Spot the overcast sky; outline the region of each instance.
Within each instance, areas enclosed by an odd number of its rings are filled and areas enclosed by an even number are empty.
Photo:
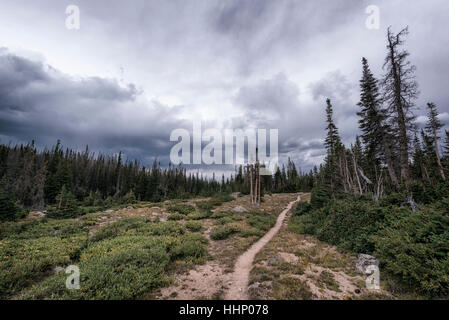
[[[171,146],[170,133],[175,128],[192,129],[192,119],[202,119],[203,127],[279,129],[281,159],[291,156],[300,168],[309,169],[323,160],[324,116],[325,98],[333,99],[336,122],[345,143],[349,146],[358,132],[357,118],[358,82],[361,76],[361,56],[367,57],[374,73],[379,77],[383,74],[382,66],[386,51],[386,28],[391,25],[396,33],[408,25],[411,30],[405,45],[411,54],[410,61],[417,66],[417,77],[421,92],[416,115],[425,115],[425,102],[435,101],[445,123],[449,122],[449,45],[448,26],[449,4],[448,0],[300,0],[135,0],[131,1],[99,0],[59,1],[39,0],[0,0],[0,143],[35,140],[39,146],[51,146],[60,138],[65,146],[82,149],[88,143],[91,149],[111,153],[122,151],[131,159],[136,158],[146,165],[156,157],[167,164]],[[80,7],[80,30],[67,30],[65,8],[72,3]],[[367,5],[377,5],[380,9],[380,28],[374,31],[365,27]]]

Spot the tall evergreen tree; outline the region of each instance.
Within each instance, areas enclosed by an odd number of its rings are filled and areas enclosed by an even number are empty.
[[[370,69],[366,58],[362,58],[363,75],[360,81],[360,101],[358,104],[360,111],[356,114],[360,117],[359,122],[359,126],[362,132],[362,139],[367,153],[366,157],[368,170],[368,173],[372,178],[376,176],[377,168],[380,164],[381,160],[384,159],[387,166],[390,179],[395,187],[399,187],[399,184],[393,163],[392,154],[392,137],[390,133],[390,127],[387,123],[388,114],[382,107],[382,100],[379,91],[378,83]]]

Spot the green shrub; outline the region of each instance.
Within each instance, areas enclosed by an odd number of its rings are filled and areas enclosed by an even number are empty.
[[[276,220],[276,216],[265,213],[254,212],[250,212],[249,214],[248,212],[247,220],[248,224],[258,229],[263,231],[267,231],[272,228],[275,224]]]
[[[147,239],[146,245],[142,242],[132,247],[127,247],[97,256],[93,256],[87,260],[83,259],[79,264],[80,272],[80,290],[66,290],[65,283],[67,275],[63,272],[49,278],[28,290],[22,298],[27,299],[81,299],[85,300],[96,299],[135,299],[152,289],[169,284],[169,279],[166,275],[166,268],[170,261],[170,256],[163,242],[155,243]]]
[[[181,220],[185,218],[185,216],[181,214],[175,213],[171,214],[170,216],[168,216],[167,220],[172,220],[176,221],[177,220]]]
[[[203,262],[205,257],[207,253],[206,247],[198,241],[190,240],[186,240],[188,241],[183,241],[173,248],[170,253],[173,260],[179,259],[186,260],[190,260],[195,263],[199,263]]]
[[[321,240],[339,246],[344,249],[355,252],[368,253],[372,253],[374,249],[374,245],[370,237],[375,233],[378,228],[376,224],[382,221],[386,210],[377,205],[373,202],[368,200],[358,200],[354,199],[346,200],[342,200],[327,203],[325,207],[300,216],[295,215],[291,218],[289,229],[294,232],[310,234],[314,234]]]
[[[197,232],[201,230],[202,228],[202,223],[198,221],[187,221],[185,225],[187,229],[193,232]]]
[[[243,229],[239,234],[242,238],[254,237],[252,236],[260,238],[263,234],[260,230],[252,229]]]
[[[388,214],[381,230],[373,237],[376,247],[375,255],[379,258],[384,269],[398,278],[404,283],[422,293],[434,296],[449,295],[449,223],[448,208],[449,199],[445,198],[439,203],[419,211],[413,212],[406,208],[397,209]],[[440,203],[444,203],[443,210]]]
[[[205,212],[209,212],[214,208],[214,204],[213,202],[209,200],[210,201],[205,201],[197,202],[196,205],[199,210]]]
[[[186,215],[195,211],[195,209],[194,207],[190,205],[180,204],[175,204],[170,206],[166,209],[170,212]]]
[[[238,230],[232,226],[226,225],[214,229],[211,231],[210,236],[212,240],[222,240],[226,239],[232,234],[238,232]]]
[[[296,216],[303,215],[308,213],[313,209],[312,204],[311,204],[307,202],[299,202],[295,209],[293,210],[293,214],[291,215]]]
[[[134,192],[131,189],[122,199],[122,204],[133,204],[137,202]]]
[[[0,297],[4,297],[15,293],[31,284],[44,276],[54,267],[68,264],[72,261],[78,259],[81,251],[87,244],[87,230],[82,227],[78,224],[72,221],[68,222],[61,222],[52,220],[47,223],[42,222],[24,223],[16,227],[10,227],[2,237],[0,244]],[[6,234],[15,230],[14,234]]]
[[[204,212],[197,212],[189,214],[187,217],[188,220],[197,220],[206,219],[210,217],[210,212],[202,211]]]

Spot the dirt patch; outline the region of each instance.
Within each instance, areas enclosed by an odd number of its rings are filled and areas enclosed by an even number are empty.
[[[217,299],[221,298],[221,294],[226,286],[226,281],[222,266],[218,263],[209,261],[206,264],[199,266],[195,269],[190,271],[186,274],[178,276],[174,285],[161,290],[161,299],[182,300],[194,300]]]

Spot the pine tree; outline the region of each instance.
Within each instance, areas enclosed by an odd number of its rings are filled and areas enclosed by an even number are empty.
[[[375,78],[370,69],[366,58],[362,58],[363,74],[359,84],[361,89],[359,106],[361,110],[356,114],[360,117],[359,126],[362,132],[362,139],[366,149],[367,173],[370,177],[376,177],[377,169],[383,157],[386,162],[390,179],[394,186],[398,188],[399,184],[394,167],[392,157],[390,128],[386,122],[388,116],[386,111],[382,107],[382,100],[379,91],[378,82]]]
[[[388,51],[383,68],[387,70],[382,82],[384,93],[384,99],[392,116],[391,120],[391,124],[397,126],[398,134],[399,153],[401,181],[408,190],[409,178],[409,134],[408,132],[413,125],[414,116],[412,110],[414,106],[414,101],[418,95],[418,91],[414,73],[416,69],[407,59],[410,54],[405,50],[399,49],[404,43],[403,39],[408,33],[408,27],[400,31],[396,36],[392,33],[391,28],[388,29],[387,38],[388,43],[387,48]]]
[[[438,141],[440,138],[438,134],[441,129],[443,125],[438,118],[438,112],[434,103],[427,103],[428,111],[428,122],[426,125],[426,131],[431,138],[434,146],[435,158],[437,163],[438,169],[442,179],[445,180],[445,176],[443,168],[441,161],[439,150],[439,146]]]
[[[331,193],[334,197],[336,192],[340,187],[342,185],[341,180],[341,171],[340,156],[342,151],[344,151],[344,146],[342,145],[338,130],[333,120],[333,107],[330,99],[326,99],[326,116],[327,128],[326,126],[327,134],[324,144],[326,148],[327,152],[325,172],[325,177],[326,183],[330,189]]]

